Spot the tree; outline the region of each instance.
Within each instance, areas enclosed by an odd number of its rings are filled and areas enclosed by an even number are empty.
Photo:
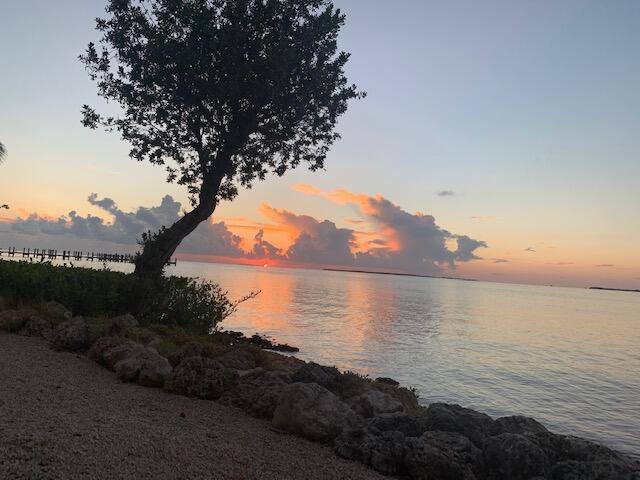
[[[171,226],[148,238],[136,263],[136,273],[143,276],[160,273],[183,239],[212,215],[219,201],[235,199],[241,187],[248,188],[271,173],[281,176],[288,170],[303,164],[313,171],[323,168],[328,149],[340,136],[335,130],[338,117],[346,112],[349,100],[365,96],[349,83],[343,71],[350,55],[337,49],[337,37],[346,17],[328,0],[109,0],[106,9],[107,17],[96,21],[96,29],[101,32],[100,47],[91,42],[80,58],[103,98],[121,105],[121,116],[103,116],[87,105],[83,105],[83,125],[93,129],[100,126],[118,131],[123,139],[131,144],[130,156],[137,160],[166,166],[169,181],[188,187],[193,209]]]
[[[0,164],[3,162],[7,154],[6,148],[2,142],[0,142]],[[5,209],[9,209],[9,206],[6,204],[0,204],[0,210]]]

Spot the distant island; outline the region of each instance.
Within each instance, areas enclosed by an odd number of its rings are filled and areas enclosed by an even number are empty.
[[[633,292],[640,293],[640,289],[625,289],[617,288],[597,287],[588,287],[588,289],[597,290],[617,291],[626,292]]]
[[[350,269],[327,268],[323,268],[324,271],[344,272],[355,273],[360,273],[380,275],[390,275],[401,276],[418,277],[425,278],[448,279],[466,281],[470,281],[474,282],[478,280],[473,279],[456,277],[437,276],[431,275],[426,275],[406,273],[387,272],[379,271],[373,271]]]

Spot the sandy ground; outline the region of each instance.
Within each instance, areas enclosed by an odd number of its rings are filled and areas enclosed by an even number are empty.
[[[216,403],[167,394],[160,390],[120,383],[113,374],[79,355],[52,352],[43,340],[0,333],[0,479],[7,479],[330,479],[385,479],[365,466],[341,460],[328,448],[293,436],[280,434],[272,430],[269,423],[249,417],[242,412]]]

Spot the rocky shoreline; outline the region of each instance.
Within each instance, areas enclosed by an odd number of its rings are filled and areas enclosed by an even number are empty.
[[[341,457],[362,463],[383,474],[416,479],[551,479],[556,480],[599,479],[640,480],[640,463],[605,447],[579,438],[551,433],[534,419],[517,416],[494,419],[485,414],[455,405],[437,403],[424,407],[420,405],[414,392],[387,378],[370,379],[356,374],[278,354],[245,341],[226,343],[220,340],[205,344],[187,339],[164,356],[162,330],[140,327],[134,317],[126,315],[97,322],[72,315],[64,306],[52,302],[31,307],[0,310],[0,329],[23,335],[44,337],[55,350],[86,353],[88,358],[114,372],[121,381],[162,389],[171,393],[208,400],[239,408],[252,416],[269,420],[275,429],[328,445]]]

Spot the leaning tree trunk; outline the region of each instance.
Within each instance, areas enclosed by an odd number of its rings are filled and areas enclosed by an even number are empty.
[[[217,205],[216,197],[222,181],[222,177],[203,182],[199,197],[199,204],[170,227],[161,232],[156,238],[146,243],[141,254],[136,258],[135,267],[135,274],[140,277],[149,277],[160,276],[183,239],[195,230],[199,224],[208,219],[213,213]]]

